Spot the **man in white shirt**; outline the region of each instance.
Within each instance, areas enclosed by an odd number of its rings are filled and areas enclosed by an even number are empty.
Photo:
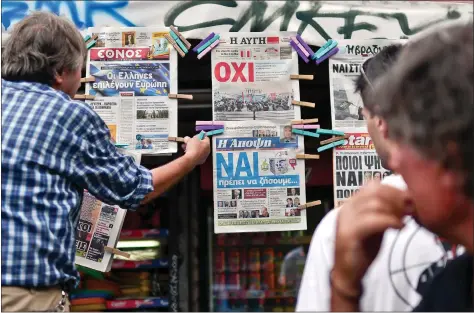
[[[404,229],[399,230],[389,229],[385,233],[379,254],[372,264],[364,277],[363,283],[364,293],[360,303],[360,311],[411,311],[421,300],[421,293],[438,269],[443,268],[448,260],[459,254],[447,244],[443,244],[435,235],[421,227],[412,218],[407,218]],[[318,226],[315,232],[310,246],[297,301],[296,311],[329,311],[331,294],[329,275],[334,263],[334,249],[337,215],[340,209],[336,208],[327,214]],[[356,82],[356,90],[360,92],[364,105],[363,113],[367,122],[368,131],[374,143],[383,166],[387,168],[388,148],[391,143],[387,138],[387,126],[385,121],[372,113],[372,103],[366,99],[373,86],[373,82],[383,74],[393,64],[401,50],[401,45],[393,45],[386,48],[361,66],[361,73]],[[402,177],[398,175],[392,175],[384,179],[382,183],[404,190],[406,185]]]

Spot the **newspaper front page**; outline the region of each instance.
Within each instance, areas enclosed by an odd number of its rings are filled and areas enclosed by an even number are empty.
[[[110,271],[112,264],[113,258],[112,254],[104,250],[106,246],[115,247],[119,238],[121,229],[126,215],[126,211],[115,205],[109,205],[102,202],[96,198],[86,190],[84,193],[80,211],[79,220],[76,227],[76,258],[75,263],[98,271],[105,272]],[[122,153],[132,156],[137,164],[140,164],[141,158],[141,153],[121,149]]]
[[[332,124],[334,129],[346,129],[362,131],[366,129],[366,124],[362,114],[363,104],[359,93],[355,91],[355,82],[360,73],[360,68],[367,59],[378,53],[385,47],[392,44],[403,43],[403,40],[373,39],[368,40],[340,40],[338,46],[340,50],[338,53],[329,59],[330,98],[331,102]]]
[[[214,213],[215,233],[250,232],[305,230],[307,226],[306,219],[306,211],[297,209],[299,205],[306,203],[305,190],[305,161],[296,159],[296,153],[304,153],[303,138],[292,134],[289,123],[273,121],[226,121],[224,128],[224,134],[213,137],[214,191]]]
[[[298,55],[289,44],[290,36],[296,36],[295,32],[253,33],[221,33],[220,44],[212,50],[212,68],[213,120],[220,121],[235,120],[289,120],[301,118],[300,108],[291,104],[293,99],[299,100],[299,84],[297,80],[290,80],[290,74],[298,74]]]
[[[334,186],[335,206],[338,207],[342,205],[346,199],[350,198],[361,187],[371,180],[375,180],[380,181],[392,173],[383,167],[381,160],[376,152],[371,138],[368,133],[346,133],[350,137],[345,140],[345,144],[335,148],[333,153],[334,163]]]
[[[113,140],[119,143],[128,144],[130,148],[140,151],[144,154],[167,154],[177,152],[177,143],[167,141],[169,136],[177,136],[177,100],[168,98],[168,93],[177,93],[177,53],[168,43],[164,36],[169,30],[157,28],[132,27],[112,28],[89,28],[89,34],[98,36],[96,45],[89,50],[87,64],[87,76],[95,76],[95,82],[86,84],[86,94],[94,95],[95,99],[88,102],[101,117],[109,127]]]

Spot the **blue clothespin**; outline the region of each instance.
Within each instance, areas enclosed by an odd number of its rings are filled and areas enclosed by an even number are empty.
[[[198,136],[199,139],[202,140],[205,138],[206,134],[206,132],[202,131],[201,131]]]
[[[86,42],[91,39],[91,36],[90,35],[86,35],[84,38],[84,42]]]
[[[333,148],[337,146],[342,145],[344,144],[345,140],[340,140],[335,142],[334,142],[327,145],[322,146],[317,149],[317,152],[321,152],[331,148]]]
[[[319,136],[319,134],[315,132],[305,131],[298,129],[294,129],[293,127],[292,132],[293,133],[305,136],[309,136],[318,138]]]
[[[319,49],[313,54],[312,58],[313,60],[321,58],[324,55],[337,46],[338,42],[335,40],[330,39]]]
[[[115,143],[115,145],[114,143],[115,147],[120,148],[125,148],[129,146],[129,144]]]
[[[224,129],[222,127],[221,129],[217,129],[210,131],[209,131],[205,134],[209,137],[210,136],[221,134],[224,133]]]
[[[345,135],[345,133],[341,131],[333,130],[324,129],[319,128],[316,132],[320,134],[334,135],[338,135],[343,136]]]
[[[188,50],[177,35],[172,31],[169,32],[169,33],[171,36],[180,47],[185,54],[188,53]]]

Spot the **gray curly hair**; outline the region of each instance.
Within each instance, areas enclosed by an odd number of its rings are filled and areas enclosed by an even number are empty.
[[[410,42],[403,48],[398,60],[390,71],[376,83],[373,101],[378,104],[376,113],[387,121],[389,136],[396,141],[408,144],[416,149],[426,158],[438,161],[445,167],[462,174],[465,179],[465,195],[474,201],[474,110],[473,25],[471,21],[436,28]]]
[[[85,59],[87,51],[84,40],[74,24],[65,18],[46,12],[35,12],[16,24],[15,25],[9,37],[3,46],[2,53],[2,65],[1,74],[3,79],[14,81],[25,81],[36,82],[51,85],[53,84],[55,75],[60,73],[65,70],[76,70],[81,67]]]

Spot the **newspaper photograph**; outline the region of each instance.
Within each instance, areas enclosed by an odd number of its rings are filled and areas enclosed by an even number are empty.
[[[297,80],[290,80],[290,74],[298,74],[298,55],[289,44],[291,36],[295,36],[296,32],[252,33],[220,33],[220,44],[211,51],[212,73],[213,120],[219,121],[238,120],[289,120],[301,118],[300,107],[291,104],[293,99],[299,100],[299,84]]]
[[[168,98],[168,93],[177,93],[177,57],[176,52],[163,36],[169,32],[165,29],[138,27],[133,28],[127,27],[107,28],[88,28],[91,36],[99,36],[96,45],[88,51],[87,76],[93,76],[96,81],[86,84],[86,93],[95,96],[94,100],[88,102],[91,106],[101,117],[109,128],[114,141],[123,144],[128,144],[131,149],[137,150],[144,154],[167,154],[177,152],[177,143],[167,141],[169,136],[177,136],[177,100]]]
[[[106,246],[114,248],[117,243],[127,211],[115,205],[109,205],[102,202],[85,190],[83,196],[78,222],[76,226],[76,258],[75,263],[79,265],[103,272],[108,272],[111,268],[114,255],[104,250]],[[132,156],[136,163],[140,164],[141,158],[141,154],[137,152],[120,149],[122,153]]]
[[[345,141],[344,145],[339,146],[334,149],[333,158],[334,180],[334,198],[335,207],[341,206],[345,200],[349,198],[365,184],[372,180],[380,181],[392,173],[384,168],[379,157],[376,152],[371,138],[368,133],[345,133],[350,136]]]
[[[213,137],[213,157],[214,171],[213,175],[214,191],[214,209],[215,233],[255,232],[305,230],[307,227],[305,210],[300,210],[298,206],[306,203],[305,190],[305,161],[296,159],[296,153],[304,153],[304,139],[293,135],[291,131],[291,125],[274,121],[226,121],[224,125],[224,134]]]
[[[398,43],[403,43],[403,40],[371,39],[369,40],[340,40],[338,46],[340,49],[338,53],[329,59],[330,98],[331,102],[332,125],[334,129],[350,129],[360,131],[366,131],[366,123],[362,114],[363,104],[359,93],[355,91],[355,82],[360,73],[360,68],[367,59],[378,53],[386,46]]]

